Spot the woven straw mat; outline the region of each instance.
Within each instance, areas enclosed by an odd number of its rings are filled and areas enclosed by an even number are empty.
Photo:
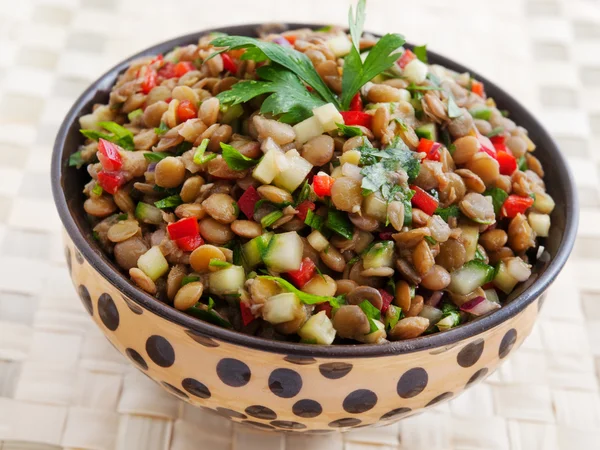
[[[558,141],[575,175],[581,201],[580,234],[572,257],[551,289],[541,316],[529,340],[491,377],[451,402],[391,426],[323,436],[299,436],[257,433],[185,404],[170,396],[134,369],[108,343],[84,311],[69,280],[63,256],[60,224],[52,201],[48,174],[52,143],[60,123],[73,101],[91,81],[124,57],[164,39],[218,25],[264,21],[299,21],[344,24],[348,0],[221,0],[154,1],[150,0],[0,0],[0,450],[92,449],[97,450],[313,450],[460,449],[563,450],[600,448],[600,398],[598,394],[600,365],[600,197],[600,0],[547,0],[423,0],[415,1],[369,0],[366,30],[397,31],[482,73],[512,93],[537,115]]]

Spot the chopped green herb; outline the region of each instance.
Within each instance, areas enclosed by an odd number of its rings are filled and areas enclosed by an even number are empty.
[[[408,129],[408,127],[405,122],[401,119],[397,117],[393,119],[403,131],[407,131]]]
[[[261,225],[264,229],[269,227],[279,220],[285,214],[279,210],[275,210],[277,211],[273,211],[265,216],[261,219]]]
[[[181,286],[186,286],[184,285],[188,284],[192,282],[195,282],[200,280],[200,278],[199,276],[187,275],[182,279]]]
[[[338,129],[342,135],[346,137],[350,137],[363,136],[363,133],[364,134],[360,128],[353,126],[348,126],[343,124],[337,123],[336,124]]]
[[[193,147],[193,143],[185,141],[175,147],[174,151],[177,156],[181,156],[181,155],[189,150]]]
[[[158,162],[165,158],[169,156],[171,156],[171,154],[166,152],[144,152],[144,157],[147,161],[152,162]]]
[[[478,247],[475,252],[474,260],[481,261],[485,263],[485,258],[481,251],[480,251],[479,247]]]
[[[203,305],[201,307],[197,306],[194,306],[184,311],[188,314],[210,323],[220,326],[224,328],[233,328],[230,322],[224,319],[217,313],[213,310],[203,309],[207,307]]]
[[[202,140],[201,144],[198,146],[194,154],[193,158],[194,164],[201,165],[217,157],[217,154],[211,154],[205,157],[204,154],[209,142],[208,138]]]
[[[140,108],[130,112],[127,116],[129,121],[131,122],[137,118],[143,115],[143,110]]]
[[[327,25],[325,26],[315,30],[317,32],[328,32],[332,30],[333,28],[333,26],[331,25]]]
[[[100,242],[100,236],[98,232],[94,230],[93,229],[92,234],[93,239],[99,242]]]
[[[323,273],[322,272],[318,267],[315,267],[315,269],[320,277],[325,281],[326,281],[326,280]]]
[[[160,135],[158,136],[165,134],[168,130],[169,132],[169,128],[165,122],[161,122],[159,126],[159,127],[154,128],[155,134]]]
[[[223,261],[217,258],[212,258],[209,262],[209,266],[220,268],[226,268],[231,266],[232,264],[225,261]]]
[[[494,187],[489,189],[485,191],[483,196],[491,196],[494,209],[496,215],[498,215],[501,209],[504,202],[508,197],[508,194],[503,190],[499,188]]]
[[[106,130],[111,134],[104,133],[89,129],[81,129],[80,132],[89,139],[99,141],[99,139],[103,139],[112,142],[126,150],[134,150],[133,133],[129,130],[115,122],[109,121],[98,122],[98,126]]]
[[[78,150],[78,151],[70,155],[69,160],[69,166],[71,167],[75,167],[78,169],[84,165],[87,162],[83,160],[82,155],[82,150]]]
[[[183,202],[180,196],[178,195],[172,195],[156,202],[153,204],[158,208],[163,209],[172,208],[176,207],[182,204]]]
[[[449,217],[458,217],[460,214],[460,208],[456,205],[451,205],[445,208],[437,208],[434,214],[439,215],[444,221],[448,222]]]
[[[508,118],[510,114],[508,110],[506,110],[502,109],[504,110],[499,110],[502,116]]]
[[[101,196],[103,192],[103,188],[98,184],[95,184],[94,188],[92,189],[92,193],[97,196]]]
[[[381,313],[379,309],[378,309],[371,303],[367,300],[363,300],[358,306],[361,308],[369,320],[370,326],[370,333],[378,330],[377,326],[374,322],[374,320],[379,320],[381,317]]]
[[[502,127],[494,127],[491,132],[487,134],[487,137],[490,138],[501,134],[504,132],[504,128]]]
[[[427,52],[427,45],[424,45],[420,46],[416,46],[412,49],[414,53],[420,61],[427,64],[428,63]]]
[[[353,231],[353,227],[347,216],[346,212],[339,211],[330,206],[327,217],[325,224],[327,228],[345,238],[346,239],[352,239]]]
[[[297,206],[304,201],[309,199],[309,197],[311,193],[311,187],[307,180],[305,180],[300,190],[294,203],[294,206]]]
[[[259,161],[259,159],[254,159],[247,157],[239,152],[236,148],[221,141],[220,145],[222,150],[222,154],[223,158],[226,162],[229,168],[236,171],[240,171],[245,170],[251,167],[256,165]]]
[[[317,304],[322,303],[329,302],[332,307],[339,307],[341,301],[344,301],[342,296],[337,297],[321,296],[306,293],[297,289],[297,288],[287,281],[281,278],[272,276],[260,276],[256,278],[261,278],[277,282],[280,286],[289,292],[296,294],[301,301],[306,304]]]
[[[424,236],[425,241],[426,241],[431,245],[436,245],[438,243],[433,237],[429,236]]]
[[[479,119],[488,121],[491,117],[491,111],[489,108],[485,107],[475,107],[477,108],[470,109],[469,112],[474,119]]]
[[[518,170],[523,171],[529,170],[528,169],[528,165],[526,161],[525,155],[524,155],[517,159]]]
[[[209,311],[210,311],[214,308],[215,302],[212,297],[209,297],[208,302],[208,306],[207,304],[208,310]]]
[[[406,89],[410,91],[416,92],[419,91],[431,91],[433,90],[438,91],[443,90],[441,87],[437,86],[425,86],[417,85],[411,82]]]
[[[393,329],[399,321],[403,315],[402,309],[393,305],[390,305],[385,315],[385,320],[384,324],[385,324],[387,330]]]
[[[307,225],[313,229],[317,230],[321,229],[323,225],[325,220],[323,217],[316,214],[311,210],[309,209],[306,216],[305,223]]]

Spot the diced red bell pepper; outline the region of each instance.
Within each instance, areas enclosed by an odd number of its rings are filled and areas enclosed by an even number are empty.
[[[331,189],[335,181],[332,177],[324,173],[319,173],[313,177],[313,189],[316,195],[320,197],[329,196],[331,195]]]
[[[164,63],[164,58],[162,54],[158,54],[157,56],[148,63],[148,66],[158,63],[159,63],[158,66],[162,65],[163,61]]]
[[[189,61],[180,61],[174,65],[173,72],[176,78],[177,77],[181,77],[190,71],[195,70],[195,67],[193,63]]]
[[[120,187],[125,184],[126,180],[124,175],[119,172],[107,172],[103,170],[98,173],[97,178],[98,183],[102,188],[105,191],[110,194],[115,194]]]
[[[433,215],[439,204],[438,200],[421,188],[415,185],[411,185],[410,188],[415,191],[415,193],[411,200],[412,205],[420,209],[430,216]]]
[[[502,175],[512,175],[517,169],[517,161],[515,157],[511,154],[505,151],[498,151],[496,157],[497,155],[497,160],[499,164],[499,170]]]
[[[472,81],[471,79],[471,91],[477,95],[483,98],[485,98],[484,84],[481,82],[473,79]]]
[[[253,314],[250,307],[246,302],[240,301],[240,309],[242,321],[243,325],[246,326],[253,322],[256,318]]]
[[[177,108],[177,115],[180,122],[184,122],[190,119],[197,117],[197,110],[195,106],[191,101],[187,100],[182,100],[179,104]]]
[[[298,218],[302,220],[303,221],[305,220],[308,212],[308,210],[314,211],[316,207],[315,203],[309,200],[305,200],[298,205],[296,209],[297,209],[298,213],[296,214]]]
[[[480,144],[481,150],[482,151],[486,153],[490,156],[495,159],[497,158],[496,150],[493,144],[490,139],[483,135],[479,133],[478,132],[477,137],[477,138]]]
[[[508,218],[514,218],[518,213],[524,214],[528,208],[532,206],[534,202],[534,199],[530,197],[524,197],[512,194],[507,197],[507,198],[503,204],[501,210],[501,216]]]
[[[370,129],[372,122],[372,118],[373,116],[362,111],[342,111],[341,114],[343,116],[345,125],[354,126],[363,126]]]
[[[287,272],[287,275],[290,279],[297,287],[301,289],[313,276],[316,270],[316,267],[314,263],[309,257],[305,257],[302,261],[299,269],[294,271]]]
[[[98,158],[104,170],[110,172],[116,171],[120,170],[123,164],[122,158],[119,150],[119,146],[109,141],[105,140],[101,138],[98,143]]]
[[[157,72],[158,79],[160,80],[164,79],[168,79],[176,77],[175,72],[175,66],[176,65],[171,62],[166,62]]]
[[[436,161],[440,161],[441,156],[440,152],[441,144],[425,138],[421,138],[418,145],[417,150],[419,152],[423,152],[427,154],[426,159]]]
[[[402,69],[404,69],[408,63],[415,59],[417,57],[416,56],[410,49],[406,49],[402,54],[400,58],[397,61],[398,66]]]
[[[178,220],[177,222],[171,223],[167,226],[167,230],[171,240],[176,240],[187,237],[195,236],[199,234],[199,230],[197,218],[193,217],[189,217]]]
[[[382,297],[382,304],[381,313],[385,314],[387,311],[394,298],[393,296],[384,289],[378,289]]]
[[[224,69],[232,74],[236,74],[238,69],[236,63],[235,63],[230,55],[226,53],[222,53],[224,54],[221,54]]]
[[[315,313],[317,313],[321,311],[325,311],[327,316],[330,318],[332,317],[332,307],[330,303],[328,302],[323,302],[325,303],[320,303],[316,305],[315,309]]]
[[[497,135],[499,136],[494,136],[490,138],[489,138],[496,151],[503,151],[508,152],[508,150],[505,144],[505,137],[503,136]]]
[[[351,99],[349,110],[352,111],[363,111],[363,102],[360,93],[358,93]]]
[[[157,73],[152,67],[146,66],[144,76],[141,86],[142,92],[147,95],[157,84]]]
[[[245,214],[248,219],[252,220],[253,218],[256,203],[260,200],[260,196],[254,186],[249,186],[246,190],[240,197],[237,203],[240,210]]]
[[[286,36],[282,36],[293,46],[294,46],[297,39],[297,36],[293,35],[284,35]]]
[[[179,248],[184,251],[189,252],[193,251],[200,246],[204,245],[204,241],[200,234],[193,236],[189,236],[178,239],[175,241]]]

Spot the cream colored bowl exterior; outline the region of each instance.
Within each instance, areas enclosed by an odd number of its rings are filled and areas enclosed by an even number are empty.
[[[187,330],[183,326],[152,313],[125,296],[86,262],[65,233],[65,251],[73,282],[88,312],[113,345],[142,371],[168,391],[191,404],[211,409],[238,422],[245,422],[265,430],[308,431],[329,431],[391,422],[418,412],[431,405],[457,396],[465,389],[489,375],[517,348],[530,333],[538,312],[539,299],[511,319],[492,329],[454,345],[404,354],[365,358],[301,358],[239,346]]]

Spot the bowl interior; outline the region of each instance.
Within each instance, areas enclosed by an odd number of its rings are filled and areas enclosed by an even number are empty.
[[[433,52],[428,52],[430,62],[442,65],[458,72],[468,72],[485,83],[487,95],[494,98],[499,108],[509,110],[511,119],[528,130],[531,138],[537,145],[535,155],[544,167],[547,190],[556,202],[556,207],[552,214],[552,224],[549,237],[541,241],[546,250],[535,264],[532,277],[513,292],[504,307],[492,314],[446,332],[383,346],[358,345],[354,346],[318,346],[270,341],[223,329],[187,316],[160,302],[134,286],[121,273],[116,264],[106,257],[92,236],[92,231],[83,208],[83,188],[89,177],[86,171],[68,166],[68,158],[84,142],[79,130],[78,117],[90,112],[95,103],[107,103],[110,90],[118,76],[133,60],[142,56],[167,52],[174,47],[196,43],[199,37],[210,32],[220,32],[239,35],[255,36],[259,24],[250,24],[202,31],[165,42],[147,49],[125,60],[107,72],[88,88],[75,103],[67,115],[58,134],[55,144],[52,165],[52,182],[54,198],[62,221],[71,238],[92,266],[130,297],[152,311],[176,321],[189,328],[248,346],[262,348],[277,352],[307,355],[346,356],[370,356],[381,354],[408,352],[450,344],[488,329],[513,316],[538,297],[554,279],[564,264],[573,246],[578,218],[577,200],[573,182],[565,161],[555,143],[539,123],[512,97],[489,81],[464,67]],[[317,28],[323,25],[287,24],[290,29],[306,27]]]

